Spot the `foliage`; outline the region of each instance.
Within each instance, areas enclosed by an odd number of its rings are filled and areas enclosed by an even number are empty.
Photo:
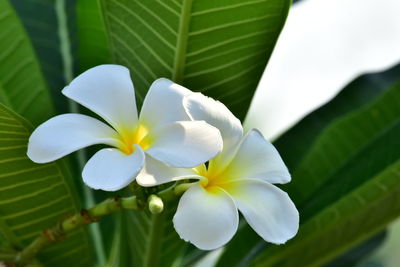
[[[81,63],[88,67],[100,62],[99,58],[104,56],[96,50],[89,52],[92,40],[103,39],[104,33],[107,37],[112,62],[130,67],[136,88],[137,99],[142,100],[152,81],[159,77],[166,77],[193,90],[203,92],[227,105],[237,117],[243,119],[258,82],[285,20],[290,1],[282,1],[204,1],[131,1],[117,0],[115,1],[100,1],[100,4],[93,4],[90,9],[86,3],[82,4],[79,17],[84,21],[95,13],[102,13],[105,26],[102,32],[98,23],[95,32],[86,27],[80,31],[81,40],[80,47],[86,51]],[[104,41],[98,45],[108,45]]]
[[[89,0],[66,1],[29,0],[23,3],[17,0],[2,0],[0,4],[0,228],[0,259],[9,261],[37,235],[69,214],[78,212],[87,196],[75,193],[82,190],[70,178],[76,167],[65,161],[42,165],[33,164],[26,156],[27,141],[32,128],[49,118],[55,112],[77,112],[77,107],[67,103],[59,92],[75,75],[95,65],[107,63],[123,64],[130,69],[140,105],[150,85],[156,78],[165,77],[221,101],[240,119],[244,118],[261,75],[267,63],[285,21],[290,4],[289,0],[229,0],[213,1],[174,0],[168,1]],[[400,105],[400,65],[382,73],[364,75],[348,85],[330,102],[307,116],[274,143],[292,173],[293,181],[284,188],[295,202],[301,214],[301,227],[297,236],[284,245],[278,246],[267,245],[244,221],[235,237],[226,247],[216,266],[314,266],[327,264],[343,253],[353,253],[351,249],[382,231],[400,213]],[[101,223],[103,236],[95,240],[105,239],[107,253],[97,250],[97,261],[107,266],[188,266],[206,254],[180,240],[173,227],[171,219],[177,204],[171,201],[162,214],[154,215],[148,212],[124,211]],[[83,228],[69,234],[65,240],[38,253],[37,261],[46,266],[93,266],[92,250],[94,246]],[[107,258],[105,264],[100,258]]]
[[[7,1],[0,1],[0,27],[2,30],[0,37],[0,102],[10,107],[17,112],[27,118],[35,125],[39,124],[50,117],[53,112],[53,108],[49,98],[49,94],[36,57],[29,39],[18,18],[15,12]]]
[[[42,165],[34,164],[26,155],[27,143],[32,127],[23,119],[2,105],[0,105],[0,123],[1,127],[0,134],[0,167],[1,171],[0,178],[0,212],[1,216],[0,225],[1,243],[15,249],[20,249],[27,245],[37,236],[40,231],[49,227],[64,217],[79,211],[79,204],[76,194],[71,186],[71,178],[69,172],[66,168],[63,161]],[[43,251],[39,256],[39,260],[46,265],[68,266],[82,264],[87,265],[92,261],[88,235],[82,228],[71,234],[68,239]]]
[[[399,155],[389,147],[394,149],[398,142],[395,138],[400,115],[397,103],[400,98],[400,85],[393,83],[400,69],[397,65],[395,68],[383,73],[364,76],[351,83],[337,96],[330,102],[306,117],[294,127],[278,139],[275,144],[292,171],[293,181],[285,188],[295,201],[301,216],[302,229],[309,227],[316,233],[316,224],[322,227],[327,226],[327,221],[335,219],[335,233],[330,236],[322,231],[316,239],[321,243],[325,240],[329,240],[334,236],[341,239],[339,244],[329,243],[329,257],[320,251],[313,253],[309,260],[317,260],[317,255],[328,261],[356,242],[357,238],[366,238],[384,227],[388,220],[393,219],[397,216],[398,212],[394,205],[390,207],[386,214],[375,211],[368,214],[371,226],[360,227],[366,219],[365,217],[358,218],[358,232],[347,230],[348,224],[340,228],[339,221],[344,220],[347,213],[353,214],[352,220],[356,220],[353,208],[356,202],[366,203],[364,209],[368,210],[373,203],[379,200],[367,201],[356,191],[363,187],[370,194],[378,189],[374,177],[389,168],[394,168]],[[247,263],[250,259],[246,257],[247,253],[252,250],[255,255],[266,246],[258,236],[253,233],[249,227],[244,227],[229,245],[220,261],[222,266],[233,261]],[[292,244],[301,238],[301,232],[283,248],[277,248],[279,254]],[[389,197],[390,193],[383,191],[379,197]],[[349,238],[350,233],[357,234],[361,235]],[[269,255],[270,248],[266,248],[264,254]],[[387,178],[396,180],[394,173]],[[246,247],[242,246],[243,240],[247,240]],[[321,223],[317,221],[323,219],[328,220]],[[362,207],[357,207],[357,211],[362,211]],[[304,143],[298,141],[300,136]],[[384,77],[386,82],[380,82]],[[312,262],[303,262],[307,265]]]

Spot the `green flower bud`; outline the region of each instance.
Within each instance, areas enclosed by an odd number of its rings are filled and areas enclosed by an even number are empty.
[[[150,195],[148,199],[148,205],[149,209],[152,214],[158,214],[162,212],[164,207],[164,205],[162,199],[156,195]]]

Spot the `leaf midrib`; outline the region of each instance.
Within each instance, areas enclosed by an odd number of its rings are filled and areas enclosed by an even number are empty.
[[[178,31],[177,36],[177,41],[176,52],[174,58],[173,70],[172,75],[172,80],[180,85],[183,81],[184,75],[184,69],[186,61],[186,52],[189,35],[189,27],[191,15],[192,5],[193,0],[185,0],[182,5]]]
[[[315,194],[319,194],[320,191],[330,183],[331,183],[334,178],[336,174],[343,170],[343,168],[346,168],[349,163],[355,159],[378,140],[383,136],[390,131],[397,125],[400,123],[400,119],[397,119],[391,123],[386,127],[380,131],[374,136],[372,137],[364,144],[358,149],[351,154],[341,165],[330,173],[327,177],[314,191],[305,201],[301,203],[300,209],[304,208],[308,202],[312,200],[315,196]],[[318,214],[315,214],[304,221],[303,221],[302,225],[307,222]],[[358,185],[357,189],[358,188],[367,183],[368,183],[369,179]],[[392,160],[394,161],[388,163],[385,168],[394,164],[395,164],[396,160]],[[335,203],[331,203],[323,209],[323,210],[332,206]],[[379,174],[381,172],[377,172],[371,179]],[[357,190],[355,188],[347,193],[350,194],[353,190]],[[346,194],[341,197],[346,197]]]
[[[313,143],[310,151],[315,148],[319,143],[322,137],[326,134],[332,132],[332,130],[338,127],[342,127],[345,122],[353,120],[361,115],[366,113],[373,108],[376,108],[384,110],[385,108],[380,107],[385,100],[389,96],[396,97],[396,93],[399,88],[400,84],[399,82],[392,89],[387,91],[379,96],[372,102],[354,111],[350,112],[344,116],[333,121],[329,126],[322,130],[319,136]],[[361,144],[354,150],[337,166],[328,173],[326,173],[325,178],[320,184],[316,185],[315,190],[305,197],[301,198],[299,204],[302,205],[312,198],[312,196],[334,176],[336,172],[345,166],[364,149],[369,146],[374,142],[382,135],[387,131],[391,129],[399,120],[398,118],[393,118],[383,126],[379,129],[371,136]],[[305,166],[309,165],[310,152],[304,156],[302,161],[298,165],[293,175],[295,178],[299,176],[298,174],[303,170]]]

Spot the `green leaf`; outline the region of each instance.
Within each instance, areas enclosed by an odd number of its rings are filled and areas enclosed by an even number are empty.
[[[329,102],[307,116],[276,140],[274,144],[280,153],[286,164],[290,170],[294,171],[313,143],[326,127],[335,120],[366,105],[378,97],[392,87],[395,83],[399,81],[400,73],[400,64],[388,70],[381,72],[363,75],[353,81],[349,84],[335,97]]]
[[[34,164],[26,155],[28,139],[32,128],[27,122],[4,106],[0,104],[0,227],[0,236],[16,249],[21,249],[30,243],[43,230],[52,226],[58,221],[69,214],[79,212],[76,194],[73,189],[70,175],[62,161],[46,164]],[[49,247],[39,254],[39,261],[48,266],[83,266],[91,264],[91,252],[88,235],[82,228],[67,236],[66,240]]]
[[[53,109],[43,76],[42,76],[38,62],[33,50],[30,42],[17,16],[7,0],[0,1],[0,29],[2,29],[0,36],[0,102],[8,106],[18,113],[29,119],[32,124],[37,125],[50,117],[53,113]]]
[[[155,266],[175,266],[179,261],[185,247],[186,243],[180,239],[178,235],[173,228],[172,219],[177,203],[168,203],[169,205],[165,207],[167,209],[162,213],[154,216],[147,211],[136,212],[130,211],[124,211],[122,218],[123,221],[121,226],[120,237],[121,242],[119,246],[121,250],[118,259],[120,266],[146,267]],[[123,265],[121,261],[123,259]],[[109,266],[115,266],[115,264]]]
[[[290,0],[214,1],[125,1],[121,0],[105,1],[90,1],[80,0],[78,4],[78,19],[80,42],[80,64],[83,69],[102,63],[115,63],[124,65],[130,68],[135,86],[137,102],[141,103],[151,83],[159,77],[167,77],[195,91],[201,91],[225,103],[239,118],[243,119],[262,73],[285,21],[290,4]],[[142,223],[137,227],[122,227],[121,234],[134,238],[143,233],[149,234],[155,219],[153,216],[146,217],[142,214],[133,213],[125,216],[122,226]],[[172,234],[175,240],[162,245],[161,251],[169,251],[173,244],[184,244],[176,234],[169,219],[167,224],[159,222],[164,231]],[[148,253],[144,256],[136,252],[131,255],[130,264],[148,264]],[[130,246],[144,247],[143,251],[149,251],[149,241],[140,239],[142,243],[131,243]],[[159,260],[165,267],[169,261],[163,254]],[[166,209],[168,216],[174,211]],[[104,52],[110,51],[111,55]],[[134,251],[138,248],[130,248]]]
[[[400,86],[398,85],[386,92],[373,103],[349,114],[335,121],[326,128],[313,144],[305,157],[295,170],[293,174],[293,180],[289,185],[285,186],[290,193],[292,198],[296,199],[296,204],[302,204],[318,187],[322,185],[337,173],[338,169],[345,165],[358,151],[373,141],[374,138],[400,118],[400,105],[398,105],[400,98]]]
[[[29,0],[25,1],[11,0],[11,1],[22,21],[31,39],[36,52],[40,60],[40,64],[50,89],[51,94],[58,112],[63,113],[68,112],[77,113],[79,110],[78,104],[68,99],[61,94],[61,89],[73,79],[77,63],[76,48],[77,43],[76,39],[77,34],[76,29],[76,1],[66,0]],[[99,225],[89,225],[91,231],[99,260],[100,264],[104,262],[102,243],[102,238],[99,232]],[[77,152],[74,156],[70,157],[71,161],[75,163],[70,165],[70,170],[74,171],[76,176],[81,176],[81,171],[86,161],[85,154],[82,150]],[[89,189],[79,180],[77,182],[78,188],[83,190],[81,195],[86,207],[94,205],[91,189]],[[82,23],[90,22],[97,23],[97,21],[92,21],[93,16],[88,16]],[[103,56],[103,51],[92,50]],[[84,38],[85,34],[79,37]],[[87,25],[83,24],[81,28]]]
[[[362,116],[373,116],[369,113],[375,112],[370,102],[375,100],[385,94],[399,80],[400,70],[400,64],[387,71],[379,73],[364,75],[353,81],[328,103],[310,114],[277,140],[274,144],[277,148],[286,163],[293,174],[293,180],[289,185],[285,185],[285,190],[289,190],[289,195],[294,199],[303,219],[304,213],[300,204],[300,199],[298,191],[308,191],[312,192],[318,188],[304,181],[299,175],[303,172],[297,172],[297,168],[308,154],[307,153],[318,148],[321,150],[316,140],[320,140],[321,134],[330,129],[333,134],[337,133],[337,127],[333,127],[337,121],[345,117],[365,109],[370,110],[370,112],[363,112],[347,124],[350,125],[358,125],[358,123],[368,123],[369,119]],[[244,225],[230,242],[227,246],[219,261],[217,266],[233,266],[239,263],[245,265],[267,245],[248,225]],[[347,144],[352,142],[350,138],[348,142],[344,144],[347,149],[352,148],[353,153],[348,150],[342,157],[336,166],[330,166],[333,171],[336,168],[340,167],[340,162],[345,160],[360,148],[361,145],[348,147]],[[307,166],[301,168],[312,171],[321,164],[319,161],[321,157],[315,155]],[[356,141],[354,145],[360,142],[374,136],[374,132],[368,131],[363,131],[363,138],[355,137]],[[334,147],[338,145],[338,137],[332,137],[332,133],[330,136],[323,139]],[[396,97],[396,90],[392,90],[392,94],[385,97],[387,98]],[[381,109],[390,109],[390,107],[385,107],[386,103],[384,101],[380,106]],[[320,181],[324,180],[324,176],[319,176],[314,178]],[[394,113],[389,120],[390,122],[397,117]],[[379,121],[381,118],[373,118],[373,121]],[[391,102],[394,110],[397,110],[393,102]],[[342,126],[341,130],[347,129],[347,126]],[[381,112],[385,114],[392,111]],[[348,137],[343,133],[339,135]],[[339,141],[345,141],[343,137]],[[375,126],[380,123],[374,123]],[[313,143],[317,143],[316,147]],[[385,120],[380,121],[385,123]]]
[[[296,238],[288,243],[284,248],[280,250],[276,247],[261,254],[256,261],[256,265],[263,266],[292,266],[295,264],[301,266],[318,266],[329,261],[336,256],[381,230],[391,221],[395,219],[400,212],[400,161],[398,161],[377,175],[345,197],[339,200],[333,205],[325,209],[311,220],[305,223],[302,227]],[[398,136],[400,128],[398,124],[397,135]],[[400,149],[398,145],[396,149]]]
[[[111,63],[111,57],[108,38],[106,31],[105,24],[101,8],[101,1],[99,0],[94,1],[88,0],[77,0],[77,19],[79,23],[78,34],[80,44],[78,48],[78,54],[80,63],[79,66],[80,70],[83,71],[94,66],[106,63]]]
[[[292,195],[296,196],[297,205],[300,210],[302,226],[298,235],[285,246],[280,249],[276,247],[266,250],[259,257],[258,263],[283,266],[292,266],[292,259],[297,259],[296,264],[311,266],[324,263],[374,234],[399,215],[400,207],[399,195],[400,185],[399,173],[400,163],[400,108],[398,104],[400,100],[400,84],[397,84],[372,103],[337,120],[328,126],[314,143],[307,155],[293,175]],[[311,251],[307,255],[304,251]]]
[[[74,71],[75,57],[76,34],[74,29],[76,29],[75,20],[75,1],[59,0],[50,1],[46,0],[30,0],[24,1],[14,0],[10,0],[25,28],[31,40],[36,53],[40,61],[40,65],[48,85],[57,110],[60,112],[67,112],[68,108],[67,99],[61,93],[61,89],[72,80]]]
[[[290,0],[265,0],[181,1],[142,1],[112,0],[92,4],[93,10],[87,7],[79,12],[81,21],[89,17],[100,8],[104,18],[109,45],[111,52],[112,62],[128,66],[132,72],[138,103],[142,101],[151,83],[159,77],[166,77],[193,90],[202,92],[221,101],[228,106],[237,117],[243,119],[246,113],[254,92],[286,18],[290,4]],[[86,39],[81,40],[80,46],[88,53],[87,58],[98,58],[96,50],[89,54],[94,43],[86,40],[98,39],[101,29],[92,32],[86,31]]]
[[[375,253],[378,248],[382,246],[387,238],[387,230],[383,230],[385,231],[380,232],[362,243],[354,248],[353,248],[337,258],[325,265],[325,267],[334,267],[339,266],[348,267],[357,266],[366,258]]]

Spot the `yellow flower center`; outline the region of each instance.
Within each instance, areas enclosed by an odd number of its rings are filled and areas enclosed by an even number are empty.
[[[228,182],[231,175],[228,169],[221,170],[211,169],[207,169],[205,165],[200,165],[195,168],[195,171],[204,178],[200,180],[200,185],[204,187],[207,191],[212,192],[216,189],[214,188],[217,187],[223,188],[227,187],[227,182]]]
[[[134,152],[135,148],[134,145],[136,144],[138,145],[144,150],[148,149],[151,145],[153,141],[153,139],[149,133],[149,129],[144,125],[140,122],[134,130],[124,130],[119,129],[119,138],[118,138],[121,142],[121,147],[120,145],[119,149],[126,154],[130,154]]]

